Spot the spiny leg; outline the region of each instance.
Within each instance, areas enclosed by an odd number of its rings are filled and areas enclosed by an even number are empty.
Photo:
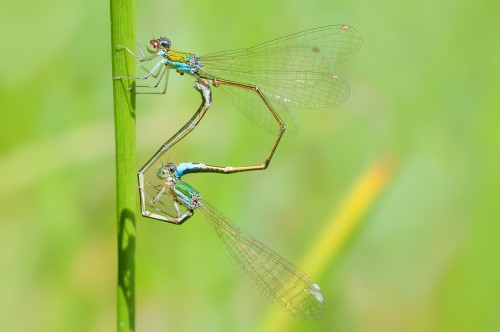
[[[159,55],[155,53],[148,56],[145,56],[145,55],[141,47],[137,44],[137,45],[139,48],[143,57],[142,58],[138,56],[131,50],[126,46],[117,45],[118,50],[119,49],[123,49],[125,50],[131,55],[139,62],[146,62],[151,60],[159,56]]]
[[[159,56],[156,53],[148,57],[145,56],[143,51],[141,47],[137,45],[143,57],[141,58],[131,51],[128,47],[122,46],[118,46],[119,48],[124,49],[135,58],[140,69],[146,72],[146,76],[123,76],[113,77],[113,79],[129,79],[146,80],[152,77],[156,79],[155,83],[151,85],[136,85],[137,88],[149,88],[156,89],[164,78],[165,78],[164,86],[161,91],[154,91],[150,92],[138,91],[135,93],[142,94],[163,94],[166,92],[168,84],[168,69],[165,65],[165,59],[160,60],[152,69],[147,68],[140,63],[145,61],[149,61]]]
[[[151,60],[159,56],[158,54],[153,54],[148,57],[146,57],[145,53],[141,47],[138,43],[136,43],[136,47],[140,52],[142,57],[139,57],[130,50],[129,48],[118,46],[122,49],[126,48],[129,54],[130,54],[135,58],[140,69],[144,70],[147,73],[151,72],[149,71],[151,70],[142,65],[142,62],[146,62]],[[155,78],[157,78],[159,73],[161,73],[161,69],[157,71],[159,72],[157,73],[152,73],[151,76]]]
[[[150,75],[150,77],[157,78],[164,73],[162,71],[166,69],[166,66],[155,66],[156,70],[156,72],[145,67],[140,64],[137,65],[139,65],[139,69],[143,70],[146,74]],[[142,77],[144,77],[143,75]]]
[[[136,42],[136,47],[140,52],[142,56],[142,59],[146,58],[145,52],[143,50],[139,43]]]
[[[165,94],[166,91],[168,86],[169,73],[169,69],[165,66],[161,69],[161,73],[156,81],[153,85],[136,85],[136,88],[149,88],[153,90],[153,91],[148,92],[142,91],[136,91],[137,94]],[[162,80],[164,80],[164,84],[160,91],[154,91],[154,89],[158,88],[158,87]],[[157,76],[151,75],[155,78]]]
[[[141,52],[142,58],[137,55],[131,50],[127,46],[123,46],[117,45],[117,48],[126,50],[127,52],[135,58],[139,65],[142,70],[146,71],[147,74],[144,76],[123,76],[113,77],[113,79],[123,79],[127,78],[145,80],[152,76],[156,78],[161,72],[161,65],[164,65],[166,60],[162,58],[151,70],[143,66],[141,63],[144,62],[150,61],[160,56],[156,53],[146,56],[145,55],[141,47],[138,44],[137,46]]]
[[[147,74],[144,76],[120,76],[114,77],[112,78],[116,80],[119,79],[127,79],[146,80],[151,76],[155,77],[154,74],[154,73],[160,69],[160,66],[164,66],[164,65],[166,61],[165,59],[161,59],[151,70],[149,70],[146,68],[141,66],[143,69],[147,71]]]

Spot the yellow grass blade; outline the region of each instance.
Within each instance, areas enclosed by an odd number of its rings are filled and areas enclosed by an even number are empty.
[[[363,217],[373,204],[386,186],[394,169],[394,164],[391,158],[384,157],[372,163],[352,188],[339,208],[335,210],[324,229],[317,233],[320,234],[311,248],[304,256],[298,266],[305,272],[312,277],[319,276],[327,267],[332,265],[338,257],[340,252],[344,249],[348,241],[359,227]],[[288,331],[289,325],[295,321],[285,315],[273,313],[262,330],[269,331]]]

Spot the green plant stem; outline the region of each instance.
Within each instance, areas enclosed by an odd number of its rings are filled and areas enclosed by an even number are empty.
[[[135,91],[129,89],[131,80],[113,80],[114,115],[115,127],[117,208],[118,230],[118,272],[117,295],[117,331],[135,331],[135,249],[136,198],[137,192],[136,167]],[[111,28],[112,76],[135,76],[135,62],[125,51],[117,49],[117,45],[125,45],[130,47],[135,45],[135,0],[110,0]]]

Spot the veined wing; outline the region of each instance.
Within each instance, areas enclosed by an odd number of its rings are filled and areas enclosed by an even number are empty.
[[[144,194],[146,198],[145,204],[148,211],[152,213],[156,214],[162,218],[164,217],[174,219],[179,217],[187,212],[186,208],[180,204],[177,205],[177,209],[174,203],[174,201],[168,190],[165,192],[159,200],[153,203],[152,199],[157,196],[159,192],[163,189],[164,184],[154,184],[145,180],[144,185]],[[152,181],[159,182],[156,179]],[[164,219],[158,219],[164,221]]]
[[[332,25],[304,31],[277,39],[249,48],[218,53],[200,57],[204,72],[217,77],[237,82],[259,85],[271,101],[287,105],[294,105],[305,108],[320,108],[333,106],[345,100],[349,93],[349,88],[346,82],[333,74],[333,68],[353,56],[360,48],[362,41],[361,35],[353,28],[345,25]]]
[[[269,110],[266,105],[255,91],[241,88],[236,86],[225,85],[221,85],[217,88],[213,89],[214,99],[219,97],[219,92],[223,93],[237,110],[241,112],[245,117],[270,133],[276,134],[280,127]],[[283,105],[273,105],[273,109],[277,112],[282,121],[286,124],[287,128],[284,135],[296,135],[298,131],[297,120],[291,108]]]
[[[323,297],[318,285],[312,282],[306,274],[257,240],[230,223],[227,218],[203,200],[200,207],[196,208],[196,211],[201,211],[215,231],[224,251],[230,260],[256,287],[260,292],[269,298],[280,308],[294,317],[301,319],[319,319],[323,316],[324,306]],[[169,190],[155,203],[147,204],[151,211],[162,216],[175,217],[183,213],[170,206],[173,201]],[[145,190],[149,191],[151,196],[156,196],[161,189],[163,185],[156,185],[146,182]]]
[[[229,72],[245,72],[258,70],[293,71],[323,71],[341,63],[353,56],[360,48],[362,41],[361,35],[352,27],[345,25],[331,25],[308,30],[293,34],[260,44],[250,48],[221,52],[199,57],[206,71]]]
[[[215,230],[226,254],[232,262],[256,287],[260,292],[269,298],[279,307],[293,316],[300,319],[321,319],[324,309],[324,302],[319,286],[311,281],[309,277],[292,264],[264,245],[232,224],[219,212],[204,200],[201,207],[197,209],[202,212]]]

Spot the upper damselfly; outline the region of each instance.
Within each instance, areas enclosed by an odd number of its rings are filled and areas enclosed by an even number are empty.
[[[200,56],[192,53],[173,50],[171,39],[163,37],[150,40],[148,47],[150,54],[146,56],[142,50],[140,57],[127,47],[119,46],[134,56],[140,65],[146,72],[145,76],[131,77],[115,77],[143,80],[154,79],[153,85],[137,85],[141,93],[165,93],[170,70],[195,78],[194,86],[202,98],[202,103],[190,120],[176,133],[166,141],[147,163],[139,171],[139,189],[144,190],[144,173],[167,151],[195,128],[212,104],[212,85],[226,92],[235,107],[253,121],[267,129],[277,131],[277,135],[266,158],[261,164],[245,166],[214,166],[224,173],[230,173],[255,170],[262,170],[267,168],[286,128],[283,118],[287,118],[287,111],[290,107],[309,108],[327,108],[343,102],[349,96],[349,85],[335,72],[337,66],[352,57],[359,49],[362,43],[361,35],[353,27],[346,25],[330,25],[300,32],[260,44],[253,47]],[[155,63],[151,68],[144,67],[146,63]],[[143,211],[145,203],[141,200]]]

